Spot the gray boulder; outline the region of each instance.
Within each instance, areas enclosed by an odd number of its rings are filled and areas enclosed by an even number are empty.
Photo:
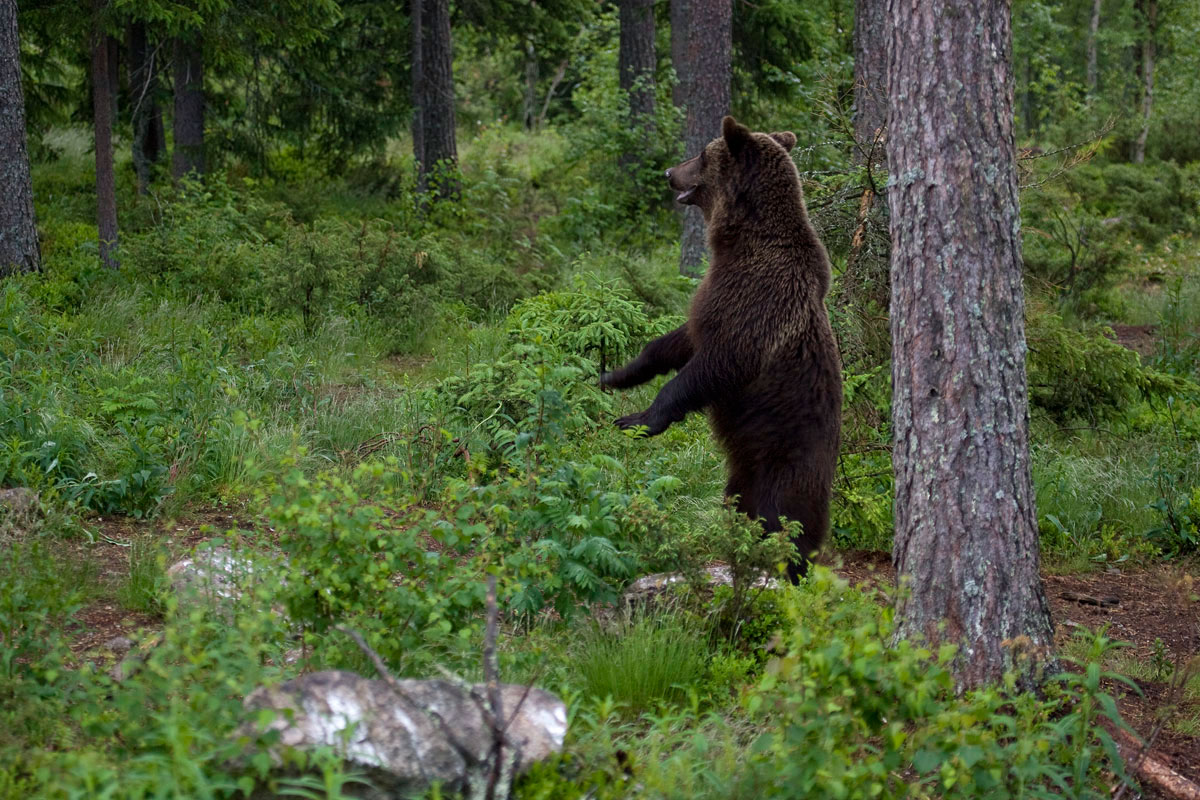
[[[243,701],[248,712],[271,708],[281,711],[267,729],[280,731],[280,745],[303,750],[329,746],[342,755],[352,770],[364,772],[376,790],[361,793],[367,797],[394,797],[422,791],[436,781],[453,790],[465,789],[472,765],[485,759],[494,739],[480,706],[464,687],[443,680],[396,680],[397,692],[387,681],[367,679],[346,671],[326,671],[305,675],[274,687],[258,688]],[[561,751],[567,727],[566,705],[553,694],[537,688],[506,684],[501,687],[503,717],[511,721],[505,730],[509,745],[502,748],[501,758],[515,756],[517,771]],[[471,687],[476,697],[485,698],[484,686]],[[239,732],[250,736],[254,729],[247,724]]]

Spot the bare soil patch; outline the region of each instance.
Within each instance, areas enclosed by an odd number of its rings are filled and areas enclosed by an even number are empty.
[[[1158,345],[1157,325],[1112,325],[1112,329],[1117,343],[1136,352],[1144,358],[1154,354]]]

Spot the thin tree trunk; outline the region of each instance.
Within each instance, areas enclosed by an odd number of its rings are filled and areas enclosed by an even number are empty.
[[[1087,64],[1086,81],[1088,96],[1095,96],[1098,84],[1098,35],[1102,5],[1102,0],[1093,0],[1087,43]]]
[[[676,74],[677,81],[672,91],[672,99],[675,106],[683,109],[687,100],[687,92],[686,81],[691,72],[687,61],[690,0],[670,0],[670,32],[671,62]]]
[[[535,110],[537,97],[538,65],[536,48],[532,39],[527,39],[526,44],[525,73],[525,89],[523,101],[523,122],[527,130],[532,130],[535,125]]]
[[[203,43],[197,34],[194,39],[177,39],[174,44],[174,117],[173,121],[174,143],[172,174],[177,180],[193,172],[203,176],[205,169],[204,123],[205,111],[205,99],[203,87]]]
[[[459,187],[453,176],[457,159],[455,131],[455,102],[452,68],[452,47],[448,0],[424,0],[422,19],[422,71],[425,87],[424,115],[422,124],[425,156],[422,168],[444,195],[456,195]]]
[[[25,116],[19,57],[19,44],[16,3],[5,2],[0,5],[0,196],[4,197],[0,205],[0,278],[16,273],[38,271],[41,265],[33,201],[33,194],[26,138]]]
[[[1032,680],[1031,665],[1052,658],[1052,628],[1039,571],[1039,547],[1028,447],[1028,404],[1017,181],[1013,134],[1010,6],[1008,0],[945,0],[937,5],[890,0],[888,162],[895,181],[889,192],[892,247],[893,435],[896,500],[894,558],[899,579],[908,585],[897,606],[897,637],[958,645],[956,672],[961,687],[974,687],[999,679],[1007,668],[1016,667]]]
[[[691,23],[688,27],[688,62],[690,69],[685,145],[687,157],[693,157],[721,133],[721,120],[730,110],[732,11],[731,0],[690,0]],[[703,218],[697,206],[689,206],[684,214],[680,269],[683,275],[699,276],[706,252]]]
[[[424,81],[422,44],[423,38],[423,0],[410,0],[411,26],[411,67],[413,115],[412,120],[413,153],[417,168],[418,182],[417,190],[420,195],[427,191],[427,181],[424,124],[425,108],[427,101]]]
[[[106,0],[95,0],[93,8],[95,16],[91,52],[94,140],[99,250],[101,259],[105,266],[114,269],[120,267],[117,256],[118,242],[118,229],[112,145],[113,117],[111,83],[108,71],[109,67],[108,40],[101,27],[101,18]]]
[[[137,192],[142,195],[147,191],[153,167],[160,159],[163,149],[162,113],[158,101],[158,79],[157,54],[148,46],[145,23],[131,23],[127,31],[129,67],[129,100],[133,135],[131,146],[132,158],[137,178]]]
[[[1142,125],[1134,144],[1131,160],[1138,165],[1144,162],[1152,110],[1156,51],[1157,0],[1143,0],[1140,4],[1145,18],[1145,35],[1141,45],[1141,74],[1143,86],[1142,107]]]
[[[883,133],[886,123],[887,101],[887,22],[885,0],[856,0],[854,27],[854,89],[853,126],[856,145],[854,156],[857,164],[869,163],[873,166],[884,161]]]

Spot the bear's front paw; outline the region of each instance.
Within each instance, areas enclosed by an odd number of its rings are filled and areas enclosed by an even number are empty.
[[[614,387],[615,383],[615,377],[616,373],[611,371],[601,373],[599,380],[601,386],[608,387]]]
[[[644,429],[643,435],[647,437],[655,436],[663,432],[670,425],[656,418],[647,410],[616,419],[615,424],[623,430],[636,430],[640,428]]]

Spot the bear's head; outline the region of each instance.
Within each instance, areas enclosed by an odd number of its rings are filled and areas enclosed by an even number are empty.
[[[722,123],[722,136],[709,143],[699,155],[667,170],[666,175],[679,203],[698,206],[707,220],[718,205],[743,205],[754,202],[754,197],[773,190],[776,183],[798,187],[798,176],[789,154],[797,140],[792,132],[761,133],[753,132],[730,116],[725,116]]]

